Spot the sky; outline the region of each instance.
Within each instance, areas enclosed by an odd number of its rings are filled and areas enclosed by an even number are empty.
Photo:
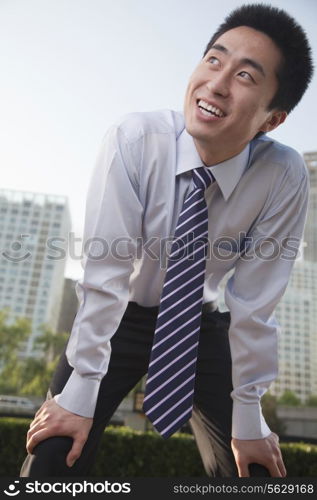
[[[166,1],[150,0],[0,0],[0,149],[1,187],[5,188],[64,195],[68,197],[72,221],[72,230],[77,238],[82,236],[87,187],[102,139],[108,127],[125,113],[169,108],[182,111],[187,81],[202,56],[203,51],[214,31],[232,9],[250,1],[226,0],[170,0]],[[301,102],[282,126],[271,134],[274,138],[295,148],[301,153],[317,149],[317,75],[316,75]],[[313,0],[271,0],[270,4],[285,9],[304,27],[311,43],[315,65],[317,58],[317,2]],[[80,260],[67,259],[66,276],[77,279],[81,276]]]

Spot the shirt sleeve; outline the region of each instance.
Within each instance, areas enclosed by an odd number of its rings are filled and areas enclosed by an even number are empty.
[[[277,340],[279,327],[273,315],[274,309],[285,291],[301,240],[307,211],[308,191],[308,173],[301,163],[302,176],[297,177],[298,182],[290,183],[285,175],[276,187],[269,207],[248,236],[246,249],[238,259],[233,276],[227,282],[225,293],[225,300],[231,314],[231,322],[229,330],[229,337],[232,360],[232,374],[233,390],[231,394],[233,400],[232,437],[239,439],[258,439],[267,437],[271,432],[262,414],[260,399],[277,376],[278,370],[278,349]]]
[[[55,396],[55,401],[62,407],[76,414],[87,417],[93,417],[101,379],[107,372],[111,351],[110,339],[118,328],[129,299],[129,280],[137,250],[138,238],[141,234],[143,209],[138,196],[138,174],[129,154],[129,146],[125,137],[118,127],[112,127],[107,133],[100,151],[88,190],[83,245],[83,275],[76,285],[76,289],[79,300],[79,308],[73,326],[66,352],[67,359],[73,370],[62,392]]]

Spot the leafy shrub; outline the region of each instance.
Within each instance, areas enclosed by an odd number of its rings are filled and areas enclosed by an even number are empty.
[[[105,431],[101,442],[97,458],[91,476],[96,477],[192,477],[206,476],[193,437],[187,434],[176,434],[166,441],[155,433],[150,431],[146,432],[136,431],[126,427],[108,427]],[[25,447],[25,440],[30,421],[26,419],[0,418],[0,466],[1,476],[17,477],[26,454]],[[282,452],[289,477],[317,477],[317,446],[303,443],[281,443]]]

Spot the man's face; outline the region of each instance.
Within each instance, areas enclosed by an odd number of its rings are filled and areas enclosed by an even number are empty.
[[[184,110],[186,129],[193,137],[198,151],[206,164],[218,163],[239,153],[252,138],[260,131],[266,132],[274,128],[285,119],[287,113],[275,111],[268,111],[268,106],[276,92],[278,87],[276,72],[282,57],[280,50],[268,36],[249,27],[242,26],[228,31],[219,37],[192,74],[186,93]]]

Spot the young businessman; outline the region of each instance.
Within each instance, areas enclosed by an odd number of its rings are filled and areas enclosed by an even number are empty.
[[[251,473],[283,477],[286,473],[276,434],[270,431],[262,415],[260,399],[277,375],[277,326],[273,312],[287,285],[304,226],[307,203],[308,177],[302,158],[294,150],[267,137],[266,133],[278,127],[300,100],[313,74],[309,46],[302,28],[283,11],[264,5],[256,4],[241,7],[230,14],[209,42],[204,55],[191,77],[187,88],[183,115],[170,110],[129,114],[108,131],[92,178],[88,195],[84,241],[90,241],[90,250],[85,259],[83,276],[77,287],[80,304],[69,342],[50,387],[49,398],[35,416],[27,436],[28,455],[22,467],[21,476],[79,475],[88,473],[104,428],[121,400],[149,370],[144,410],[165,438],[189,418],[207,474],[211,476],[247,476]],[[226,285],[225,297],[230,313],[219,313],[216,303],[218,283],[228,271],[233,271]],[[178,241],[185,233],[192,236],[177,249],[164,245],[174,234]],[[194,246],[208,234],[208,247]],[[250,464],[260,464],[255,472]],[[178,250],[186,251],[179,259]],[[165,375],[164,381],[153,385]]]

